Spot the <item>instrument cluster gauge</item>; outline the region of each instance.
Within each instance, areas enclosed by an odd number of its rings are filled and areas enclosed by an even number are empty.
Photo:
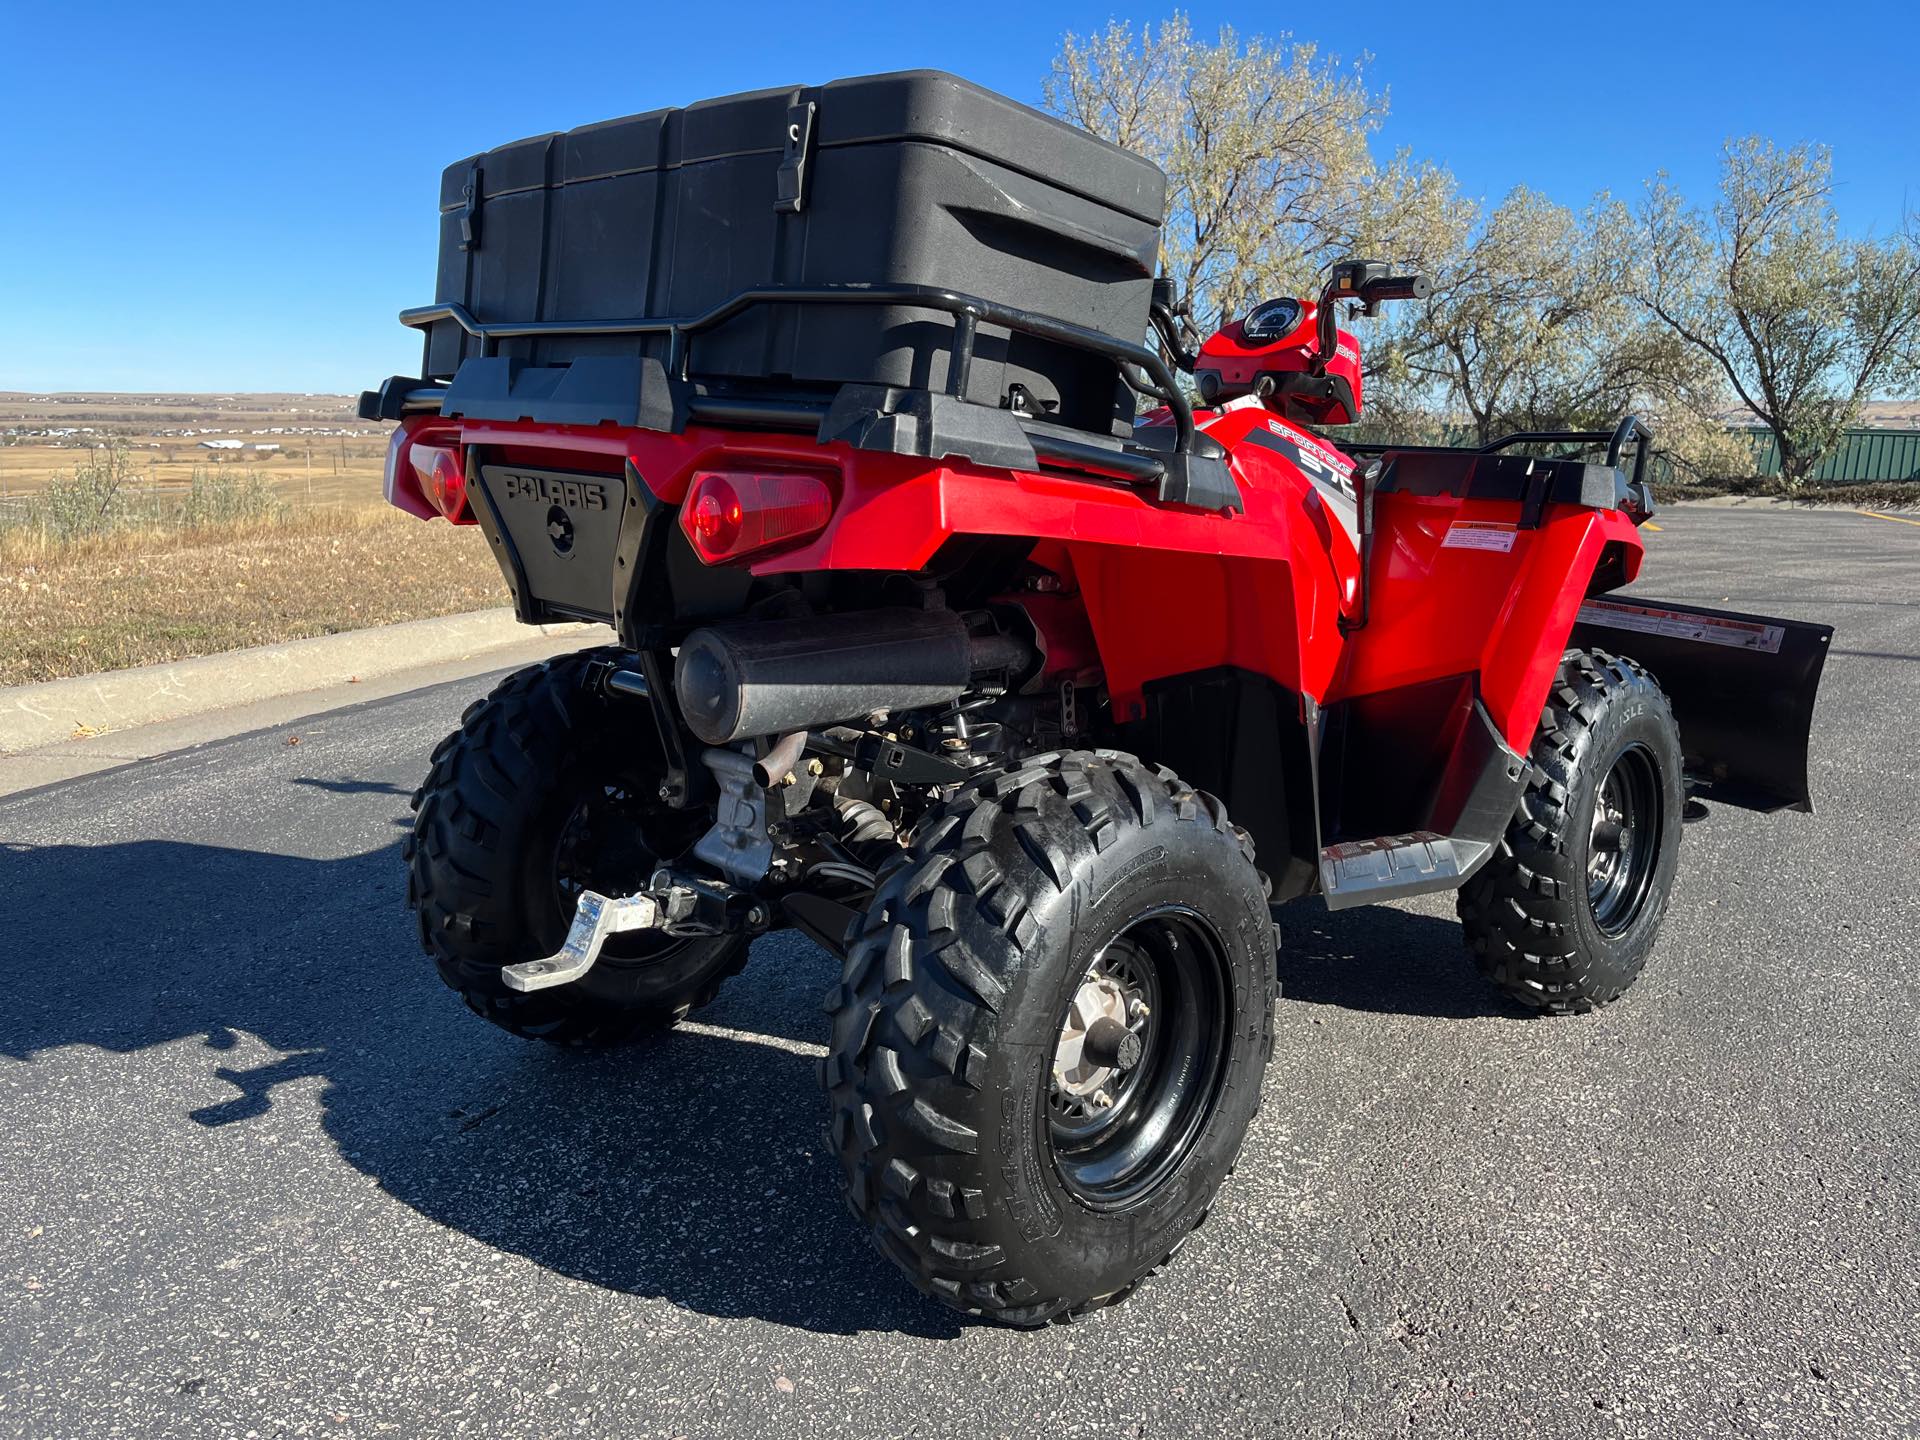
[[[1250,313],[1243,324],[1242,331],[1245,340],[1268,342],[1280,340],[1292,333],[1300,323],[1303,308],[1297,299],[1286,297],[1263,302]]]

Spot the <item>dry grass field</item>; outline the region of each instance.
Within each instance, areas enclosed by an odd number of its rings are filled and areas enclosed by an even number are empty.
[[[130,532],[33,552],[25,547],[0,549],[0,686],[180,659],[244,647],[506,604],[507,592],[478,529],[416,520],[385,507],[291,509],[279,521],[188,532]]]
[[[505,587],[477,529],[415,520],[383,505],[379,494],[388,427],[358,421],[347,396],[38,396],[0,393],[0,686],[163,661],[508,603]],[[114,447],[124,447],[130,498],[157,514],[188,493],[192,478],[265,482],[272,513],[207,524],[184,514],[166,524],[124,524],[105,533],[58,537],[21,525],[55,482],[67,483]],[[205,448],[203,440],[235,442],[249,449]]]
[[[367,504],[378,500],[388,427],[359,420],[354,413],[354,397],[333,395],[144,395],[0,393],[0,510],[71,470],[90,448],[123,443],[149,482],[162,488],[184,486],[196,467],[246,467],[270,481],[276,493],[292,504]]]

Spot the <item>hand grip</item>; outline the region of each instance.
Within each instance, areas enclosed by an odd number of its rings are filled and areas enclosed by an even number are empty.
[[[1368,305],[1384,300],[1413,299],[1426,299],[1432,289],[1425,276],[1415,275],[1396,276],[1387,276],[1363,283],[1361,298]]]

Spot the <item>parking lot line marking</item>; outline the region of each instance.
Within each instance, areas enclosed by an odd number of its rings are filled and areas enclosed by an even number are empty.
[[[1662,531],[1663,527],[1648,520],[1643,526],[1644,529],[1656,532]]]
[[[1894,522],[1920,526],[1920,519],[1890,515],[1877,512],[1861,510],[1855,513]]]

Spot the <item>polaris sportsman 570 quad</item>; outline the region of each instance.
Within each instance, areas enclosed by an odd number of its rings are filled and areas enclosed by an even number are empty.
[[[385,492],[412,514],[482,527],[523,621],[605,621],[618,641],[510,676],[434,751],[407,854],[410,901],[438,972],[482,1017],[566,1046],[620,1044],[666,1027],[710,999],[759,934],[794,926],[842,959],[824,1065],[829,1140],[852,1211],[920,1287],[962,1310],[1031,1325],[1120,1298],[1175,1251],[1204,1216],[1248,1132],[1273,1042],[1277,903],[1317,893],[1333,908],[1451,889],[1480,970],[1524,1006],[1579,1012],[1618,998],[1645,965],[1669,899],[1685,820],[1706,802],[1808,809],[1807,734],[1828,628],[1606,596],[1637,577],[1649,503],[1646,430],[1516,435],[1479,450],[1337,446],[1322,433],[1360,415],[1363,369],[1339,311],[1422,297],[1424,282],[1366,261],[1338,265],[1319,297],[1273,299],[1186,354],[1187,330],[1155,270],[1165,182],[1151,163],[948,75],[915,72],[732,97],[515,143],[451,166],[443,183],[437,300],[401,317],[426,333],[424,369],[366,394],[362,414],[395,422]]]

